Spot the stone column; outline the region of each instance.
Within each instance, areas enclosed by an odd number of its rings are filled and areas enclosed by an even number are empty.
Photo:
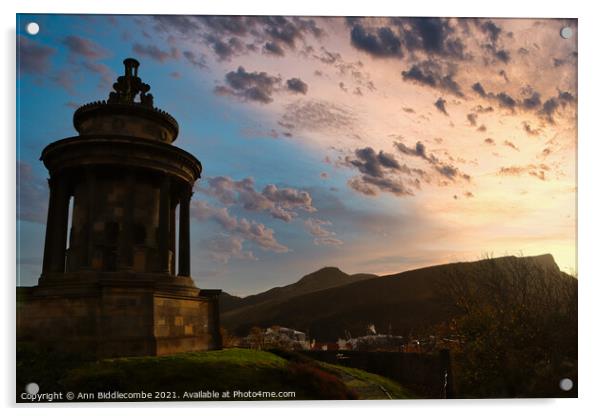
[[[177,198],[173,197],[173,198],[170,210],[170,236],[169,249],[172,254],[170,261],[170,274],[175,275],[176,271],[176,216]]]
[[[178,276],[190,276],[190,203],[192,192],[188,187],[183,193],[180,200],[179,225],[179,263]]]
[[[56,227],[55,224],[57,197],[58,197],[56,184],[56,180],[52,178],[47,180],[49,188],[49,198],[47,218],[46,228],[44,249],[42,270],[43,274],[51,271],[52,257],[52,244]]]
[[[84,183],[86,187],[86,199],[85,203],[86,213],[85,211],[86,218],[84,225],[85,227],[82,234],[84,236],[80,242],[82,249],[82,263],[85,268],[91,268],[94,248],[93,237],[94,216],[95,204],[96,180],[94,173],[90,167],[85,168],[85,179]]]
[[[49,179],[50,195],[45,244],[43,266],[43,273],[63,273],[65,270],[65,255],[68,231],[69,203],[70,194],[68,188],[68,184],[56,178]]]
[[[159,216],[158,239],[159,261],[159,270],[162,272],[169,272],[169,254],[170,232],[170,180],[169,176],[165,175],[161,178],[160,185],[160,193]]]
[[[119,269],[131,269],[133,265],[133,232],[134,202],[135,194],[134,185],[134,178],[132,172],[126,172],[126,184],[125,182],[126,191],[124,197],[124,212],[121,220],[122,228],[119,244],[119,252],[118,256],[119,260]]]

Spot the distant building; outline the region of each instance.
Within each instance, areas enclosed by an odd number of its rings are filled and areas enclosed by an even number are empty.
[[[275,327],[267,328],[265,334],[265,341],[267,345],[278,345],[288,347],[289,349],[300,350],[309,349],[309,343],[307,342],[305,333],[294,329],[277,326]]]
[[[338,339],[337,344],[339,349],[342,350],[369,351],[402,351],[404,347],[405,343],[404,337],[395,335],[377,334],[373,335],[368,335],[360,337],[345,339]]]
[[[264,330],[260,334],[258,328],[242,340],[241,345],[251,348],[261,348],[265,349],[274,348],[278,348],[288,350],[306,350],[310,349],[310,345],[306,337],[305,333],[294,329],[278,326],[273,326]]]

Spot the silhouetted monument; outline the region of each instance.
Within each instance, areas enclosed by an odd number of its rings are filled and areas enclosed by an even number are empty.
[[[42,273],[37,286],[21,291],[18,304],[18,338],[41,343],[58,349],[89,351],[100,357],[138,355],[159,355],[177,352],[220,348],[218,297],[220,290],[198,290],[190,276],[190,201],[194,184],[201,174],[201,163],[191,154],[172,145],[178,134],[178,122],[167,113],[154,107],[150,87],[138,77],[139,62],[130,58],[124,60],[125,74],[119,77],[107,101],[87,104],[74,111],[73,124],[79,135],[54,142],[43,150],[41,159],[50,173],[49,185],[50,193]]]

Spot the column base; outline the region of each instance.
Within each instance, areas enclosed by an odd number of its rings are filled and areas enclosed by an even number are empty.
[[[202,351],[222,348],[219,327],[218,291],[202,291],[194,286],[190,277],[178,279],[173,276],[138,274],[132,279],[131,273],[104,273],[101,279],[95,281],[84,273],[79,280],[74,276],[69,279],[46,276],[37,287],[18,288],[17,319],[17,340],[33,342],[46,348],[66,352],[79,352],[93,355],[98,358],[130,356],[161,355],[192,351]]]

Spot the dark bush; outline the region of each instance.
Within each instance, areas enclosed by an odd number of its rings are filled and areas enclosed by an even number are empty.
[[[288,376],[294,384],[301,387],[311,395],[311,397],[320,400],[340,400],[357,399],[358,397],[356,393],[348,388],[337,376],[320,368],[309,362],[301,362],[291,361],[288,367]]]

